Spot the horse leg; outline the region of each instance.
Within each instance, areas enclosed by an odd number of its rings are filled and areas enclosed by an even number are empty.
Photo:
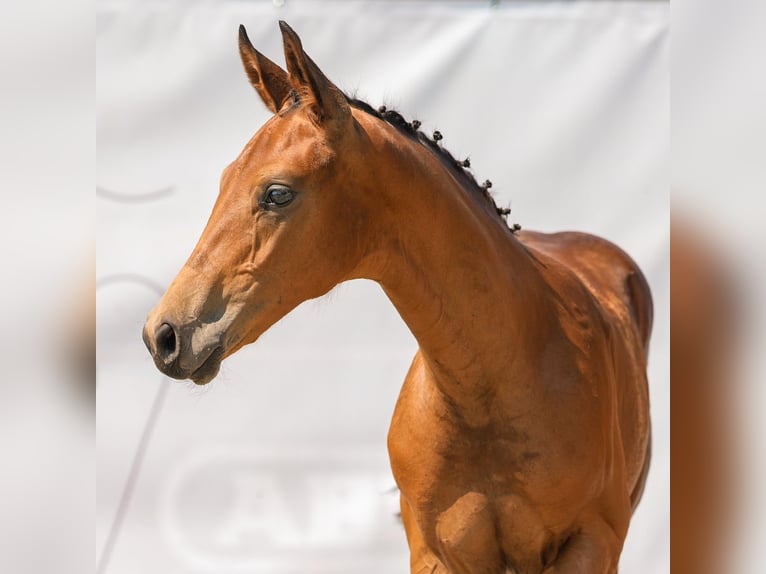
[[[642,497],[648,474],[651,461],[652,442],[651,427],[650,429],[646,452],[642,469],[637,482],[630,496],[631,504],[634,512]]]
[[[404,496],[400,494],[400,499],[401,515],[405,530],[410,551],[410,560],[411,574],[450,574],[447,569],[426,544],[412,511]]]
[[[598,522],[587,526],[575,534],[564,544],[554,562],[542,574],[617,574],[618,561],[622,543],[610,526],[604,522]]]
[[[503,574],[506,570],[498,542],[495,521],[486,496],[482,494],[471,492],[458,499],[450,508],[439,516],[436,529],[440,553],[451,574]]]

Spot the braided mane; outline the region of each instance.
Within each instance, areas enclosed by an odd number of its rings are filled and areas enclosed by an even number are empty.
[[[491,180],[487,180],[480,185],[469,170],[470,166],[470,159],[458,160],[445,148],[439,143],[443,138],[442,134],[436,130],[430,139],[427,134],[420,130],[421,122],[417,120],[409,122],[398,112],[383,106],[376,109],[366,102],[346,95],[346,99],[350,105],[390,124],[403,134],[417,140],[433,151],[463,184],[469,190],[492,208],[508,227],[512,234],[522,228],[518,223],[508,225],[507,218],[512,209],[498,206],[489,190],[492,186]]]

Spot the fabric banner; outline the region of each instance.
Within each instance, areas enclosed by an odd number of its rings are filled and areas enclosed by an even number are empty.
[[[386,450],[386,433],[398,392],[416,348],[415,340],[377,284],[363,280],[346,283],[324,298],[303,304],[253,344],[226,361],[218,378],[205,388],[162,378],[140,340],[143,320],[193,249],[216,199],[220,174],[270,115],[244,76],[237,49],[237,25],[244,24],[255,47],[279,64],[284,63],[278,20],[286,20],[298,33],[308,54],[339,87],[377,107],[384,104],[444,135],[443,144],[458,158],[469,157],[477,181],[491,179],[497,204],[513,208],[508,221],[541,231],[580,230],[603,236],[625,249],[643,269],[654,293],[655,315],[649,370],[652,406],[653,460],[645,495],[631,525],[620,566],[620,574],[669,573],[669,363],[668,340],[669,143],[668,4],[663,2],[321,2],[167,1],[101,1],[97,11],[98,181],[97,308],[98,320],[98,557],[100,571],[111,574],[407,572],[409,556]]]

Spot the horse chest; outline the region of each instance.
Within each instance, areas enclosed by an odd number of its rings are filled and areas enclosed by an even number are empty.
[[[534,425],[535,417],[528,417],[523,421],[515,421],[506,416],[501,423],[481,428],[470,428],[446,415],[441,405],[425,404],[406,384],[396,408],[389,433],[389,452],[393,471],[402,492],[409,498],[442,510],[467,492],[484,492],[496,498],[523,493],[535,497],[542,495],[550,502],[550,491],[557,492],[565,498],[578,481],[588,458],[581,450],[591,442],[574,439],[570,442],[551,440],[546,429]]]
[[[486,572],[503,572],[506,564],[518,573],[541,572],[572,519],[565,500],[582,495],[579,472],[589,464],[578,465],[575,473],[567,461],[569,472],[563,472],[558,451],[551,450],[557,443],[526,423],[507,417],[502,425],[480,429],[469,429],[445,415],[444,405],[424,397],[422,380],[411,372],[398,401],[389,434],[389,451],[392,469],[408,509],[427,547],[444,563],[487,563]],[[541,500],[546,502],[545,511],[541,511]]]
[[[526,449],[524,441],[518,437],[497,439],[491,442],[468,436],[456,437],[443,427],[439,436],[431,434],[427,416],[422,416],[418,425],[395,420],[389,439],[392,468],[404,498],[428,547],[446,564],[451,560],[499,565],[507,564],[538,564],[547,540],[547,533],[542,520],[522,493],[517,473],[523,473],[526,459],[534,458]],[[500,571],[488,567],[485,571]]]
[[[532,504],[519,495],[509,494],[499,496],[473,490],[453,498],[451,503],[438,504],[440,510],[434,511],[434,500],[443,499],[446,493],[435,492],[431,502],[416,503],[412,511],[426,544],[442,563],[455,572],[463,572],[458,565],[469,564],[483,572],[505,572],[509,569],[516,573],[540,573],[557,545],[557,539],[545,525]]]

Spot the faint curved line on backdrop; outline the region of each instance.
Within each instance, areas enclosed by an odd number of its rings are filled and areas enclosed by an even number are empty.
[[[164,292],[164,288],[160,284],[149,278],[141,274],[135,273],[115,273],[117,274],[108,275],[96,280],[96,291],[100,288],[119,283],[131,283],[144,286],[161,296]]]
[[[120,497],[117,508],[102,550],[97,559],[96,574],[102,574],[106,572],[129,507],[146,453],[169,389],[170,379],[163,376],[154,398],[130,465],[127,478]],[[165,290],[161,285],[149,278],[137,273],[117,273],[96,280],[96,292],[100,288],[122,283],[130,283],[144,286],[161,296]]]
[[[121,203],[133,204],[138,203],[145,203],[165,198],[175,193],[175,186],[168,186],[154,191],[136,194],[131,194],[112,191],[97,185],[96,188],[96,193],[98,197]]]

